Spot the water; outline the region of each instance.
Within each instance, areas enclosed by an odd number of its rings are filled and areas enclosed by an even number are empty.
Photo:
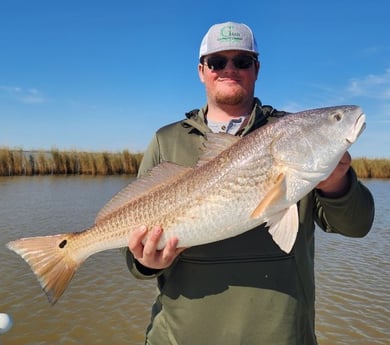
[[[370,233],[362,239],[348,238],[333,234],[327,234],[317,230],[316,239],[317,250],[316,254],[317,316],[317,333],[319,344],[329,345],[338,344],[368,344],[373,345],[390,344],[390,273],[389,269],[390,233],[390,181],[371,180],[364,182],[374,195],[376,206],[376,215],[373,227]]]
[[[29,267],[15,254],[9,251],[5,246],[8,241],[21,237],[52,234],[62,232],[81,230],[92,223],[99,209],[118,191],[130,181],[128,177],[7,177],[0,180],[0,312],[10,313],[14,320],[14,327],[0,338],[2,345],[97,344],[142,344],[144,334],[150,315],[150,309],[156,291],[154,281],[140,281],[133,278],[128,272],[123,258],[117,249],[96,254],[81,266],[64,295],[54,307],[49,305]],[[317,334],[320,345],[373,344],[389,345],[390,333],[389,269],[390,203],[390,181],[371,180],[364,183],[373,191],[377,209],[374,227],[370,234],[361,240],[317,232],[317,258],[316,262],[317,286]]]

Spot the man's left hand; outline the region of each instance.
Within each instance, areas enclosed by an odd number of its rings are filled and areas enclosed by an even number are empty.
[[[336,167],[329,177],[318,184],[316,188],[318,189],[323,196],[328,197],[334,198],[339,197],[347,193],[349,189],[350,185],[350,180],[347,173],[351,165],[351,157],[348,151],[344,153],[344,154]]]

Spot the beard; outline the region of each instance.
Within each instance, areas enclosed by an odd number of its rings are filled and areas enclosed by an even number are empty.
[[[215,94],[215,101],[220,104],[227,105],[236,105],[240,104],[245,101],[248,96],[248,94],[246,90],[240,86],[238,87],[233,87],[229,89],[224,88],[220,90],[218,90]]]
[[[236,105],[242,103],[243,99],[244,101],[244,96],[242,92],[237,92],[230,94],[222,93],[218,93],[215,95],[215,99],[217,103],[227,105]]]

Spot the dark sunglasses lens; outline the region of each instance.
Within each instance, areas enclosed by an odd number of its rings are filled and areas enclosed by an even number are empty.
[[[228,60],[227,58],[220,56],[216,56],[208,58],[206,63],[208,67],[212,70],[221,70],[225,68]]]
[[[226,67],[228,60],[226,57],[222,56],[212,56],[207,59],[206,64],[211,70],[216,70],[214,71],[222,70]],[[247,69],[251,67],[253,63],[254,59],[252,56],[246,55],[241,55],[234,57],[232,60],[235,67],[239,69]]]
[[[247,69],[251,67],[254,60],[253,57],[246,55],[242,55],[244,56],[238,56],[234,58],[233,59],[234,66],[239,69]]]

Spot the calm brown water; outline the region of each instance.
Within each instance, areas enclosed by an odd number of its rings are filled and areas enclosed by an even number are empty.
[[[0,312],[10,313],[14,320],[14,327],[0,338],[2,345],[31,344],[35,345],[68,344],[142,344],[144,331],[148,323],[150,308],[154,298],[155,286],[153,281],[136,281],[128,272],[123,258],[117,249],[95,255],[81,266],[64,295],[54,307],[50,306],[29,267],[17,256],[5,247],[5,243],[19,237],[52,234],[67,231],[78,231],[90,225],[98,211],[110,197],[130,181],[127,177],[19,177],[15,178],[0,178]],[[373,180],[364,182],[372,191],[376,200],[377,213],[374,228],[365,239],[353,239],[317,232],[317,333],[320,345],[350,344],[359,345],[377,344],[388,345],[390,337],[389,257],[390,217],[390,181]]]

